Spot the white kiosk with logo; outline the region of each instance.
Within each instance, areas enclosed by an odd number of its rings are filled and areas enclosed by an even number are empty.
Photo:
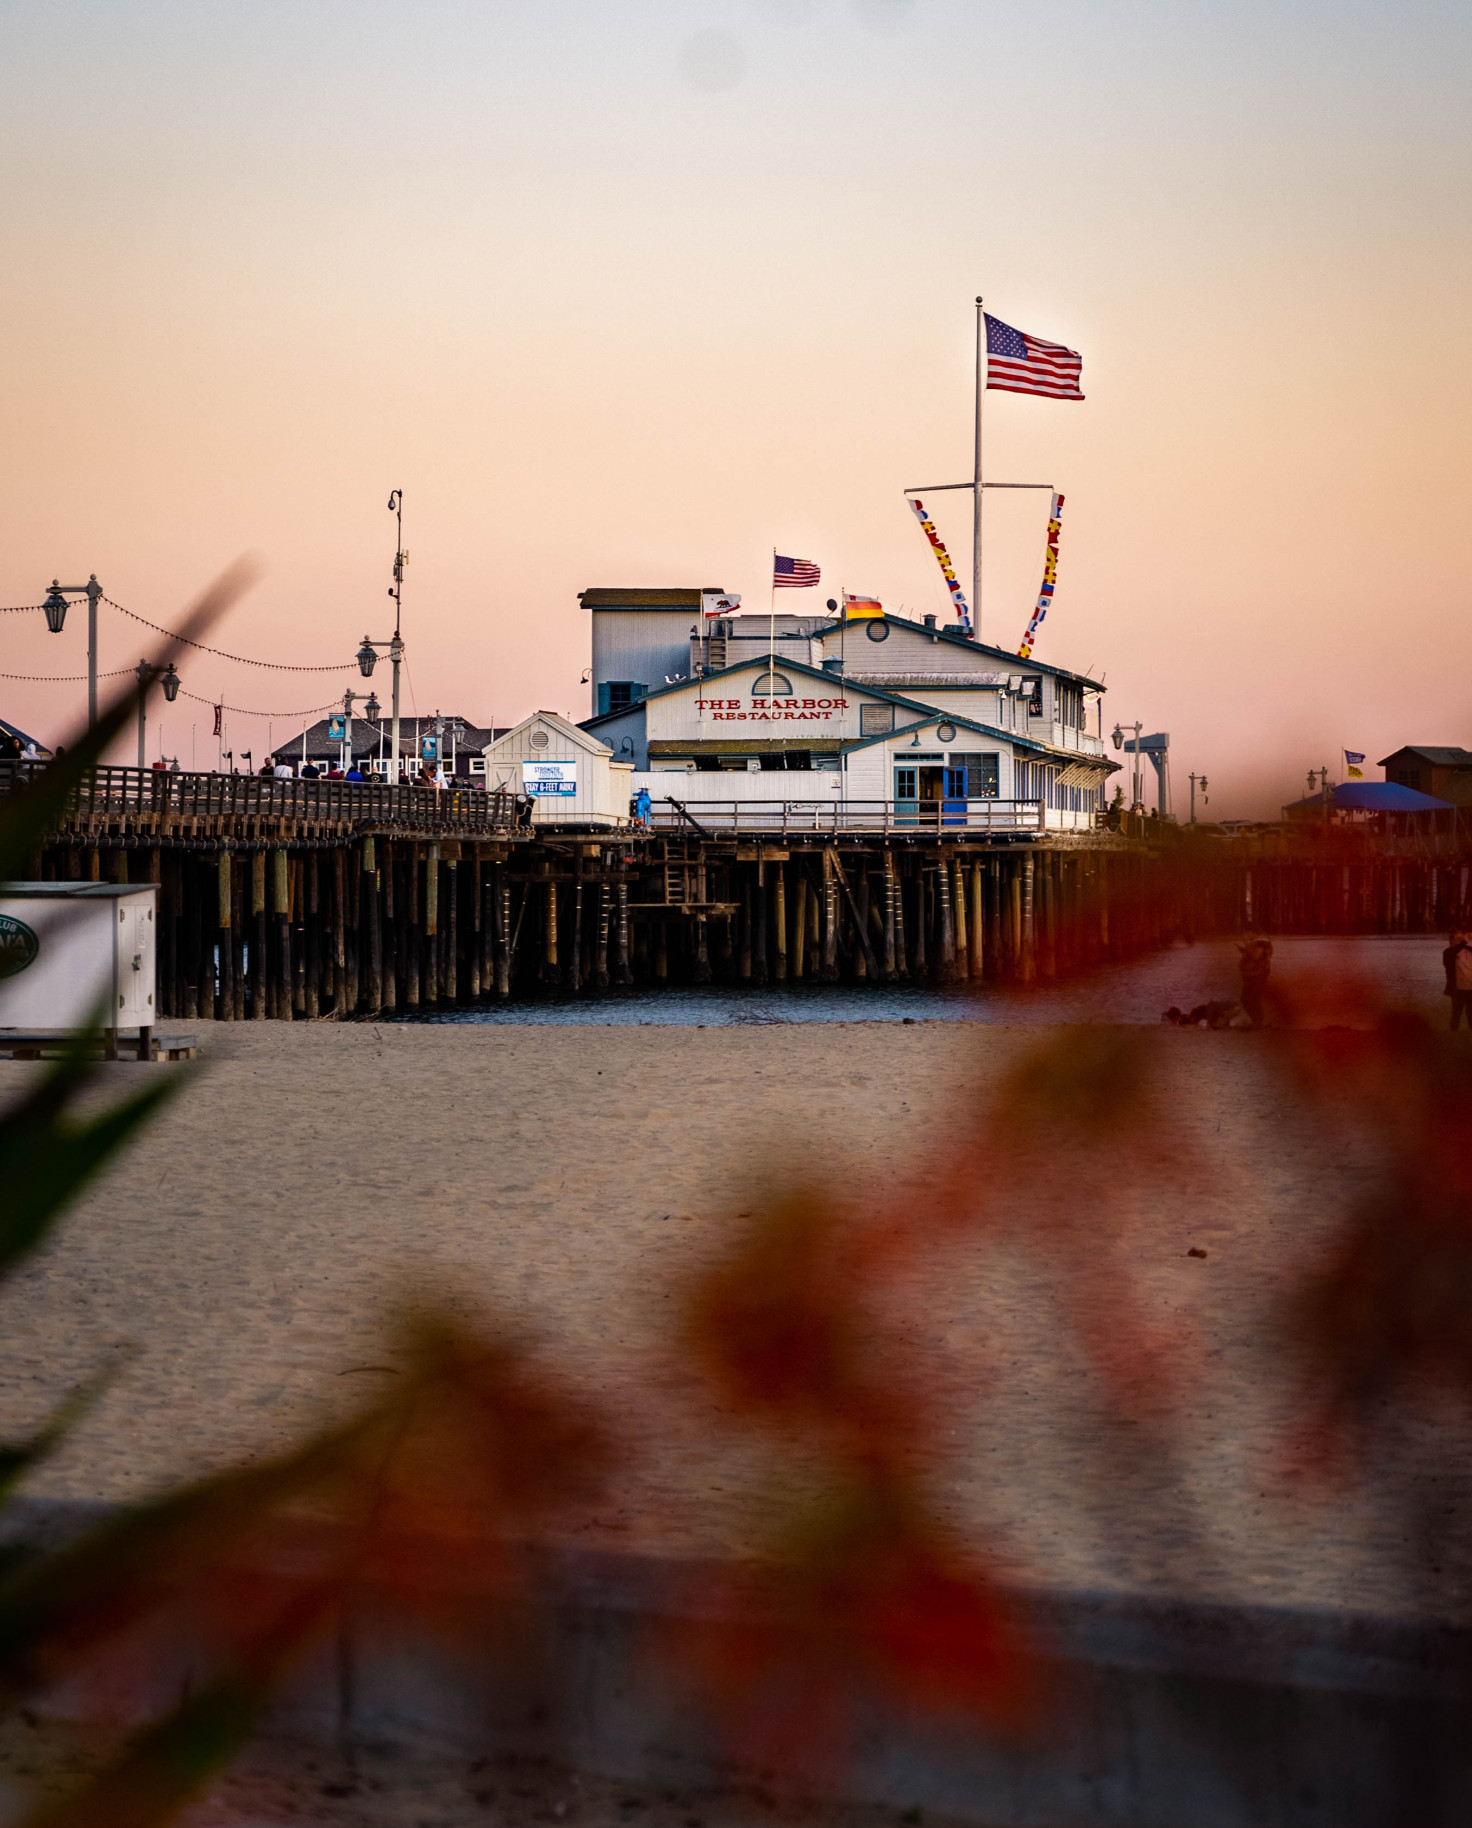
[[[0,1051],[29,1052],[85,1030],[102,1028],[106,1054],[116,1058],[118,1030],[137,1030],[139,1059],[152,1057],[151,1031],[156,1019],[157,885],[78,882],[20,882],[0,885]]]

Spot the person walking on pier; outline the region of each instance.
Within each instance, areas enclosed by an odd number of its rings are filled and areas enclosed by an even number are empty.
[[[1241,1005],[1255,1029],[1262,1027],[1265,1021],[1264,1000],[1268,981],[1270,977],[1273,948],[1271,941],[1250,932],[1239,946],[1241,985]]]
[[[1472,941],[1466,931],[1458,930],[1449,934],[1449,945],[1443,950],[1442,958],[1445,974],[1445,993],[1450,1000],[1450,1029],[1456,1031],[1465,1016],[1468,1028],[1472,1031]]]

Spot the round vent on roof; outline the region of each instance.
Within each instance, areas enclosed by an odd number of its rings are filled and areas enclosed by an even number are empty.
[[[938,739],[944,742],[949,742],[954,739],[957,733],[954,724],[943,722],[937,726],[936,733]]]
[[[867,622],[866,631],[867,637],[872,641],[878,642],[887,639],[890,631],[887,623],[881,620],[871,620]]]
[[[549,733],[543,728],[538,727],[530,733],[528,740],[531,747],[538,750],[545,750],[549,744]]]

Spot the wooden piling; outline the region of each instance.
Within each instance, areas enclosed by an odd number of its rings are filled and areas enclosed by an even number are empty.
[[[752,897],[750,877],[744,874],[742,878],[741,920],[737,967],[739,980],[747,983],[751,981],[753,973]]]
[[[304,1018],[315,1021],[321,1015],[322,993],[322,930],[320,876],[320,860],[317,852],[313,849],[303,855],[305,914],[304,943]]]
[[[364,999],[366,1013],[376,1014],[381,1010],[383,973],[382,936],[379,921],[378,870],[374,838],[371,834],[363,838],[361,849],[361,882],[360,923],[366,931]]]
[[[618,984],[629,985],[634,981],[629,956],[628,886],[625,872],[627,860],[621,856],[617,895],[616,957],[615,964]]]
[[[796,867],[796,879],[794,897],[792,945],[792,976],[795,981],[801,981],[805,974],[809,885],[806,872],[799,861]]]
[[[785,865],[778,863],[772,881],[772,921],[775,944],[774,981],[783,983],[787,981],[788,967],[788,940]]]
[[[438,843],[426,845],[424,868],[423,937],[421,974],[421,997],[425,1005],[436,1006],[439,1000],[439,933],[440,853]]]
[[[985,975],[985,892],[982,862],[973,858],[968,871],[970,900],[969,943],[970,974],[973,982],[980,983]]]
[[[460,875],[458,859],[454,857],[444,860],[446,915],[443,936],[441,979],[441,997],[446,1002],[454,1006],[459,1000],[458,950],[459,934],[459,891]]]
[[[232,887],[232,859],[230,851],[222,845],[217,860],[217,980],[218,984],[217,1015],[220,1020],[232,1020],[234,1015],[234,979],[232,933],[233,906]]]
[[[1037,974],[1035,916],[1035,856],[1030,850],[1024,857],[1020,874],[1020,913],[1021,927],[1019,976],[1023,982],[1033,982]]]
[[[968,925],[963,867],[959,852],[953,852],[950,861],[950,888],[955,934],[955,977],[964,980],[970,976],[970,962],[968,942]]]
[[[269,948],[266,879],[266,851],[258,848],[251,855],[251,901],[252,923],[251,958],[251,1017],[255,1020],[266,1020],[269,1014]]]
[[[950,862],[943,850],[938,854],[935,876],[935,889],[938,906],[938,974],[942,981],[952,981],[957,975],[955,914],[953,903]]]
[[[836,849],[828,845],[822,852],[821,981],[831,983],[838,981],[838,931],[839,927],[838,892],[835,874],[841,867]]]
[[[599,989],[605,989],[609,982],[608,954],[611,916],[611,900],[609,884],[605,879],[598,884],[598,911],[595,950],[594,975],[595,986]]]

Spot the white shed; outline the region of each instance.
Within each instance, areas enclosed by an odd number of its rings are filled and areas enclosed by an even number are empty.
[[[613,827],[630,823],[631,763],[615,761],[610,748],[556,712],[539,710],[484,748],[486,785],[489,792],[499,788],[531,798],[533,825]]]

